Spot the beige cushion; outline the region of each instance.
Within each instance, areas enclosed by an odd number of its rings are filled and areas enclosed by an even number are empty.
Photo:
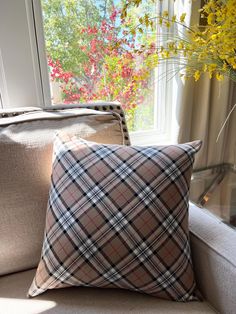
[[[171,313],[176,314],[204,314],[217,313],[205,302],[196,302],[180,303],[171,301],[167,301],[139,293],[115,289],[78,288],[71,288],[52,290],[32,299],[26,299],[26,293],[36,271],[32,270],[6,276],[0,278],[0,312],[6,314],[34,314],[38,313],[49,314],[124,314],[128,313],[133,314],[167,314]]]
[[[123,144],[124,141],[119,116],[115,114],[100,112],[85,108],[83,109],[76,109],[62,110],[51,112],[45,112],[39,111],[29,112],[19,116],[1,119],[0,124],[0,231],[0,275],[8,273],[31,268],[36,266],[40,257],[45,219],[51,171],[52,143],[54,136],[56,130],[64,130],[70,134],[76,133],[81,137],[102,143],[112,143]]]

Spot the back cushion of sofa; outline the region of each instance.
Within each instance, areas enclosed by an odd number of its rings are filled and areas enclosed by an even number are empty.
[[[41,111],[30,112],[14,117],[0,119],[0,275],[27,269],[35,267],[39,261],[42,243],[51,172],[52,146],[56,130],[62,130],[72,134],[76,134],[82,138],[101,143],[107,143],[124,144],[122,128],[119,115],[110,113],[100,112],[89,109],[69,109],[49,112]]]

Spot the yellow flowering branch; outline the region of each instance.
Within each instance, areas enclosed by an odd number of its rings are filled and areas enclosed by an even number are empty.
[[[169,16],[168,12],[164,11],[161,16],[154,17],[150,17],[147,13],[139,18],[140,25],[132,29],[132,33],[140,32],[144,33],[151,29],[152,32],[157,31],[157,40],[160,38],[161,45],[155,47],[155,62],[159,62],[167,59],[185,69],[184,77],[193,77],[197,82],[203,73],[208,73],[210,78],[214,76],[221,81],[225,75],[236,81],[236,0],[207,0],[200,11],[201,17],[205,19],[207,25],[203,26],[196,25],[189,27],[185,25],[185,18],[187,14],[183,13],[178,20],[176,16]],[[121,17],[126,18],[128,10],[132,5],[137,7],[145,0],[127,0],[124,5]],[[137,49],[144,50],[151,47],[143,47]],[[175,31],[175,27],[184,29]]]

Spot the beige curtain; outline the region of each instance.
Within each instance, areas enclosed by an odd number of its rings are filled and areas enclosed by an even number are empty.
[[[219,82],[215,79],[210,79],[206,73],[197,83],[192,78],[185,81],[176,76],[173,81],[173,88],[176,92],[173,101],[174,106],[173,119],[174,130],[172,138],[174,142],[187,142],[200,139],[204,142],[201,151],[196,155],[196,159],[194,167],[196,170],[204,169],[214,165],[231,164],[236,171],[236,108],[232,113],[217,141],[219,133],[231,109],[236,102],[236,84],[226,78],[223,82]],[[198,172],[194,174],[194,179],[191,184],[190,199],[200,205],[206,207],[229,223],[236,219],[236,210],[235,206],[236,196],[236,182],[232,171],[222,172],[212,172],[212,170],[208,170],[203,172]],[[184,11],[188,10],[188,24],[197,24],[199,20],[199,15],[200,1],[198,0],[189,4],[189,0],[176,0],[177,5],[176,12],[180,9]]]
[[[236,144],[236,108],[233,112],[228,122],[224,128],[218,141],[216,142],[217,137],[224,122],[233,105],[236,103],[236,90],[235,85],[229,79],[225,79],[223,82],[219,82],[214,79],[209,79],[207,74],[196,83],[192,78],[184,82],[177,76],[174,78],[173,87],[177,92],[176,99],[172,99],[176,106],[174,113],[175,128],[173,136],[174,141],[185,142],[200,139],[204,142],[201,151],[197,155],[195,168],[202,168],[223,163],[228,163],[235,164]],[[174,13],[178,15],[184,12],[187,13],[187,25],[195,25],[199,24],[199,11],[201,4],[200,0],[190,2],[189,0],[176,0],[174,6]]]
[[[223,82],[219,82],[214,79],[210,80],[206,75],[197,83],[189,80],[182,88],[178,101],[178,105],[177,119],[179,127],[178,134],[178,142],[184,142],[199,139],[203,140],[203,146],[196,159],[196,164],[195,168],[201,168],[224,163],[235,164],[236,128],[236,110],[233,111],[220,136],[218,141],[216,141],[221,128],[226,119],[228,114],[236,101],[235,85],[226,78]]]
[[[198,139],[202,139],[203,143],[202,148],[196,156],[195,169],[199,169],[206,168],[213,165],[220,165],[228,163],[235,167],[236,163],[236,108],[232,113],[220,136],[218,143],[216,140],[222,126],[230,110],[236,102],[236,91],[235,84],[225,79],[221,84],[215,80],[211,80],[207,77],[203,77],[199,82],[188,81],[186,85],[182,88],[181,94],[178,101],[179,109],[176,113],[179,126],[178,133],[178,142],[186,142]],[[190,198],[194,202],[207,208],[226,221],[230,223],[235,220],[236,215],[235,206],[235,200],[236,184],[233,172],[214,173],[210,172],[199,173],[194,175],[194,179],[191,185]]]

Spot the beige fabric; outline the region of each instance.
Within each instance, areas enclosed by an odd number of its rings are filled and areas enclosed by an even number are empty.
[[[197,283],[204,297],[222,314],[236,314],[236,234],[235,230],[226,225],[210,213],[195,206],[196,205],[190,205],[190,224],[192,251],[193,260]]]
[[[201,151],[197,154],[194,168],[199,169],[219,164],[230,163],[236,166],[236,107],[228,122],[225,126],[217,142],[217,137],[231,109],[236,102],[236,89],[230,81],[226,79],[222,82],[218,82],[214,79],[210,80],[206,74],[199,82],[188,81],[183,89],[180,99],[180,111],[178,116],[179,122],[178,142],[191,141],[197,139],[201,139],[203,143]],[[228,186],[224,179],[221,185],[225,187],[220,189],[215,188],[206,206],[214,212],[224,217],[229,221],[230,213],[229,215],[230,206],[226,206],[231,203],[231,196],[232,184]],[[196,201],[200,195],[206,191],[209,185],[207,180],[198,184],[196,178],[194,184],[190,189],[190,199]]]
[[[84,138],[103,143],[112,143],[123,144],[123,137],[120,121],[116,115],[103,113],[94,114],[94,112],[87,109],[71,109],[69,113],[62,111],[55,114],[38,112],[27,113],[23,116],[0,119],[0,232],[0,275],[12,272],[31,268],[37,265],[40,255],[41,250],[47,203],[49,185],[51,172],[52,144],[54,134],[56,130],[64,130],[73,134],[75,133]],[[1,120],[2,124],[11,123],[9,126],[1,126]],[[24,122],[23,119],[28,120]]]
[[[231,164],[236,165],[236,119],[236,108],[235,108],[230,117],[229,123],[226,125],[228,126],[227,143],[225,154],[225,161]],[[230,97],[233,101],[232,103],[233,105],[236,104],[236,83],[233,85],[232,83],[230,90]]]
[[[26,299],[27,290],[34,275],[35,270],[15,274],[6,276],[0,278],[0,312],[3,314],[37,314],[35,313],[48,314],[124,314],[128,313],[133,314],[190,314],[204,314],[217,313],[205,302],[196,302],[180,303],[162,300],[157,298],[133,292],[122,290],[114,289],[79,288],[70,288],[53,290],[49,291],[44,294],[33,299]]]
[[[203,140],[203,146],[201,151],[196,158],[195,168],[199,168],[222,163],[224,162],[228,162],[232,157],[228,155],[226,159],[226,152],[229,151],[229,142],[232,141],[228,133],[230,122],[228,123],[224,129],[217,143],[216,141],[217,136],[233,104],[233,100],[230,91],[231,83],[226,79],[222,82],[218,82],[214,80],[209,80],[207,76],[205,76],[198,82],[194,82],[188,81],[182,93],[182,98],[180,99],[179,126],[180,126],[178,138],[179,143],[197,139]],[[234,124],[234,128],[231,132],[236,132],[236,124]]]
[[[216,142],[217,136],[230,110],[236,101],[236,90],[235,85],[226,78],[223,82],[219,82],[215,79],[209,79],[209,75],[205,74],[197,83],[193,79],[189,79],[184,82],[179,76],[175,76],[173,84],[177,90],[176,104],[174,120],[176,124],[174,137],[178,142],[182,143],[199,139],[203,140],[203,147],[196,157],[195,168],[199,168],[217,164],[224,162],[231,162],[235,155],[235,150],[236,118],[236,110],[224,129],[217,143]],[[186,21],[188,25],[199,25],[199,11],[201,4],[201,0],[191,1],[185,0],[181,2],[180,8],[177,5],[177,10],[181,8],[185,13],[187,9]],[[235,119],[233,124],[233,118]]]
[[[78,109],[71,109],[55,110],[55,108],[54,108],[50,111],[37,110],[33,111],[31,109],[28,113],[27,111],[22,114],[12,117],[13,116],[7,117],[3,118],[5,119],[0,120],[0,126],[8,125],[13,123],[15,124],[32,121],[35,120],[59,120],[72,117],[72,118],[79,115],[80,116],[88,116],[93,115],[104,116],[109,115],[109,113],[99,112],[92,109],[82,108]]]

